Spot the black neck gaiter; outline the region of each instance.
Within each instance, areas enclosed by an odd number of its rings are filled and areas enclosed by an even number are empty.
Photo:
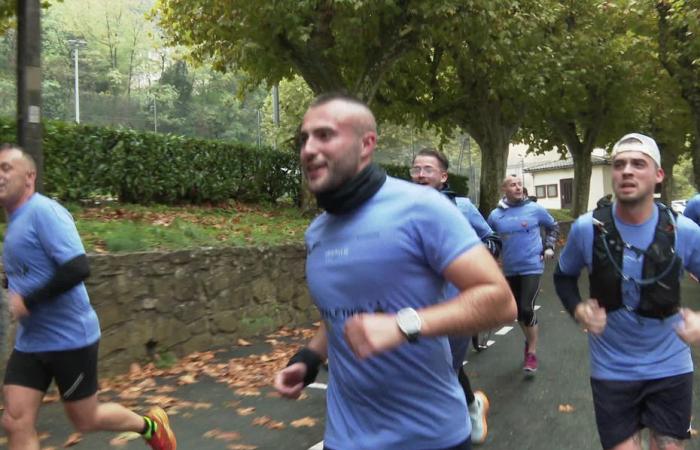
[[[336,190],[321,193],[316,195],[317,202],[319,206],[329,213],[334,214],[341,214],[351,211],[359,206],[374,195],[379,190],[386,180],[386,172],[376,164],[372,163]]]

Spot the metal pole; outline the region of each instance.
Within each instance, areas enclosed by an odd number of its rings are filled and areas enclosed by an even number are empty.
[[[280,115],[279,92],[279,85],[275,84],[272,89],[273,113],[273,122],[275,126],[279,127],[280,123]]]
[[[74,60],[74,79],[75,85],[74,89],[75,95],[75,119],[76,123],[80,123],[80,114],[79,91],[79,48],[85,46],[86,44],[85,40],[81,39],[69,39],[68,42],[73,52]]]
[[[74,72],[75,90],[74,88],[75,96],[75,119],[76,123],[80,123],[80,115],[79,92],[79,74],[78,57],[79,49],[77,45],[73,48],[74,56]]]
[[[260,148],[261,144],[261,134],[260,125],[261,117],[261,113],[260,109],[257,109],[257,147]]]

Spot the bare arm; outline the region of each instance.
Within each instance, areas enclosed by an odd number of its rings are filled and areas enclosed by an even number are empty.
[[[326,332],[325,323],[322,321],[316,333],[312,338],[307,345],[307,347],[317,353],[323,360],[327,359],[327,336]]]
[[[428,336],[455,335],[469,335],[475,332],[495,327],[501,324],[515,320],[517,313],[516,305],[509,287],[500,269],[484,246],[476,246],[458,257],[447,268],[444,273],[445,278],[462,291],[456,297],[441,303],[419,310],[423,325],[421,334]]]
[[[491,328],[503,323],[513,321],[517,314],[516,305],[508,285],[496,263],[484,246],[479,245],[469,250],[455,259],[444,272],[444,276],[462,291],[455,298],[418,310],[422,323],[421,334],[425,336],[468,335],[480,330]],[[394,348],[406,341],[396,322],[395,315],[378,313],[376,314],[357,314],[346,321],[345,336],[348,343],[358,357],[363,358]]]

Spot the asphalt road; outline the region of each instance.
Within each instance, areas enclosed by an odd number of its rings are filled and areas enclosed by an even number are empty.
[[[589,450],[600,449],[596,430],[590,393],[588,359],[586,337],[564,312],[554,292],[550,264],[544,276],[539,301],[540,342],[538,350],[540,369],[534,377],[525,377],[521,369],[524,339],[516,323],[508,333],[493,336],[494,344],[481,353],[469,352],[467,367],[474,388],[483,390],[490,398],[489,437],[481,448],[495,450]],[[270,396],[271,388],[262,388],[259,395],[242,395],[226,385],[202,375],[195,384],[178,385],[175,377],[157,378],[157,386],[172,386],[175,390],[168,394],[190,406],[179,407],[171,418],[181,450],[310,449],[322,440],[325,407],[325,389],[308,387],[306,398],[294,402]],[[44,405],[40,416],[39,429],[45,435],[41,448],[60,448],[72,432],[59,403]],[[82,438],[75,449],[144,449],[141,439],[123,441],[119,448],[110,444],[116,433],[96,433]],[[270,345],[261,341],[249,347],[228,349],[217,353],[216,360],[226,363],[229,358],[270,351]],[[700,285],[689,281],[683,281],[684,304],[700,310]],[[696,374],[694,397],[694,410],[700,408],[699,398],[700,380]],[[696,437],[688,445],[688,449],[700,449],[700,439]],[[240,415],[241,408],[253,408],[248,415]],[[322,373],[317,381],[325,384],[326,374]],[[292,426],[293,421],[303,419],[302,426]],[[696,418],[692,424],[700,429],[700,421]],[[696,351],[694,357],[696,365],[700,362]]]

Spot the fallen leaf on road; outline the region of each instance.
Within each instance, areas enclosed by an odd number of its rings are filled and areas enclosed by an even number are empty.
[[[141,437],[140,433],[132,432],[124,432],[110,440],[110,445],[116,447],[121,447],[127,445],[129,441],[137,439]]]
[[[559,412],[564,413],[570,413],[574,411],[575,411],[575,407],[569,404],[560,404],[558,408]]]
[[[240,346],[251,346],[252,344],[250,342],[243,339],[238,339],[237,341],[237,345]]]
[[[230,445],[226,448],[229,450],[255,450],[259,447],[253,445],[237,444],[233,444],[235,445]]]
[[[82,441],[82,437],[81,433],[72,433],[63,444],[63,447],[66,448],[73,446],[77,444],[81,441]]]
[[[260,396],[261,394],[259,390],[255,388],[240,388],[235,390],[235,394],[248,397],[253,396]]]
[[[263,426],[267,427],[265,428],[272,429],[282,429],[286,428],[286,426],[283,422],[271,420]]]
[[[217,428],[218,429],[213,429],[206,432],[202,437],[208,438],[226,441],[231,441],[240,439],[240,433],[236,432],[229,432],[223,431]]]
[[[295,428],[304,427],[312,427],[316,425],[317,423],[317,419],[310,417],[305,417],[291,422],[290,425]]]
[[[182,376],[178,378],[178,384],[192,384],[196,383],[196,376],[191,374],[187,374]]]
[[[253,425],[263,426],[272,420],[270,417],[266,416],[259,416],[261,417],[256,417],[253,421]]]
[[[247,416],[253,414],[255,410],[255,407],[248,407],[246,408],[240,408],[236,409],[237,414],[241,416]]]
[[[143,371],[141,367],[138,363],[134,362],[130,364],[129,375],[134,376],[139,376],[141,375]]]
[[[199,402],[192,405],[195,410],[206,409],[210,409],[212,405],[211,403],[201,402]]]

